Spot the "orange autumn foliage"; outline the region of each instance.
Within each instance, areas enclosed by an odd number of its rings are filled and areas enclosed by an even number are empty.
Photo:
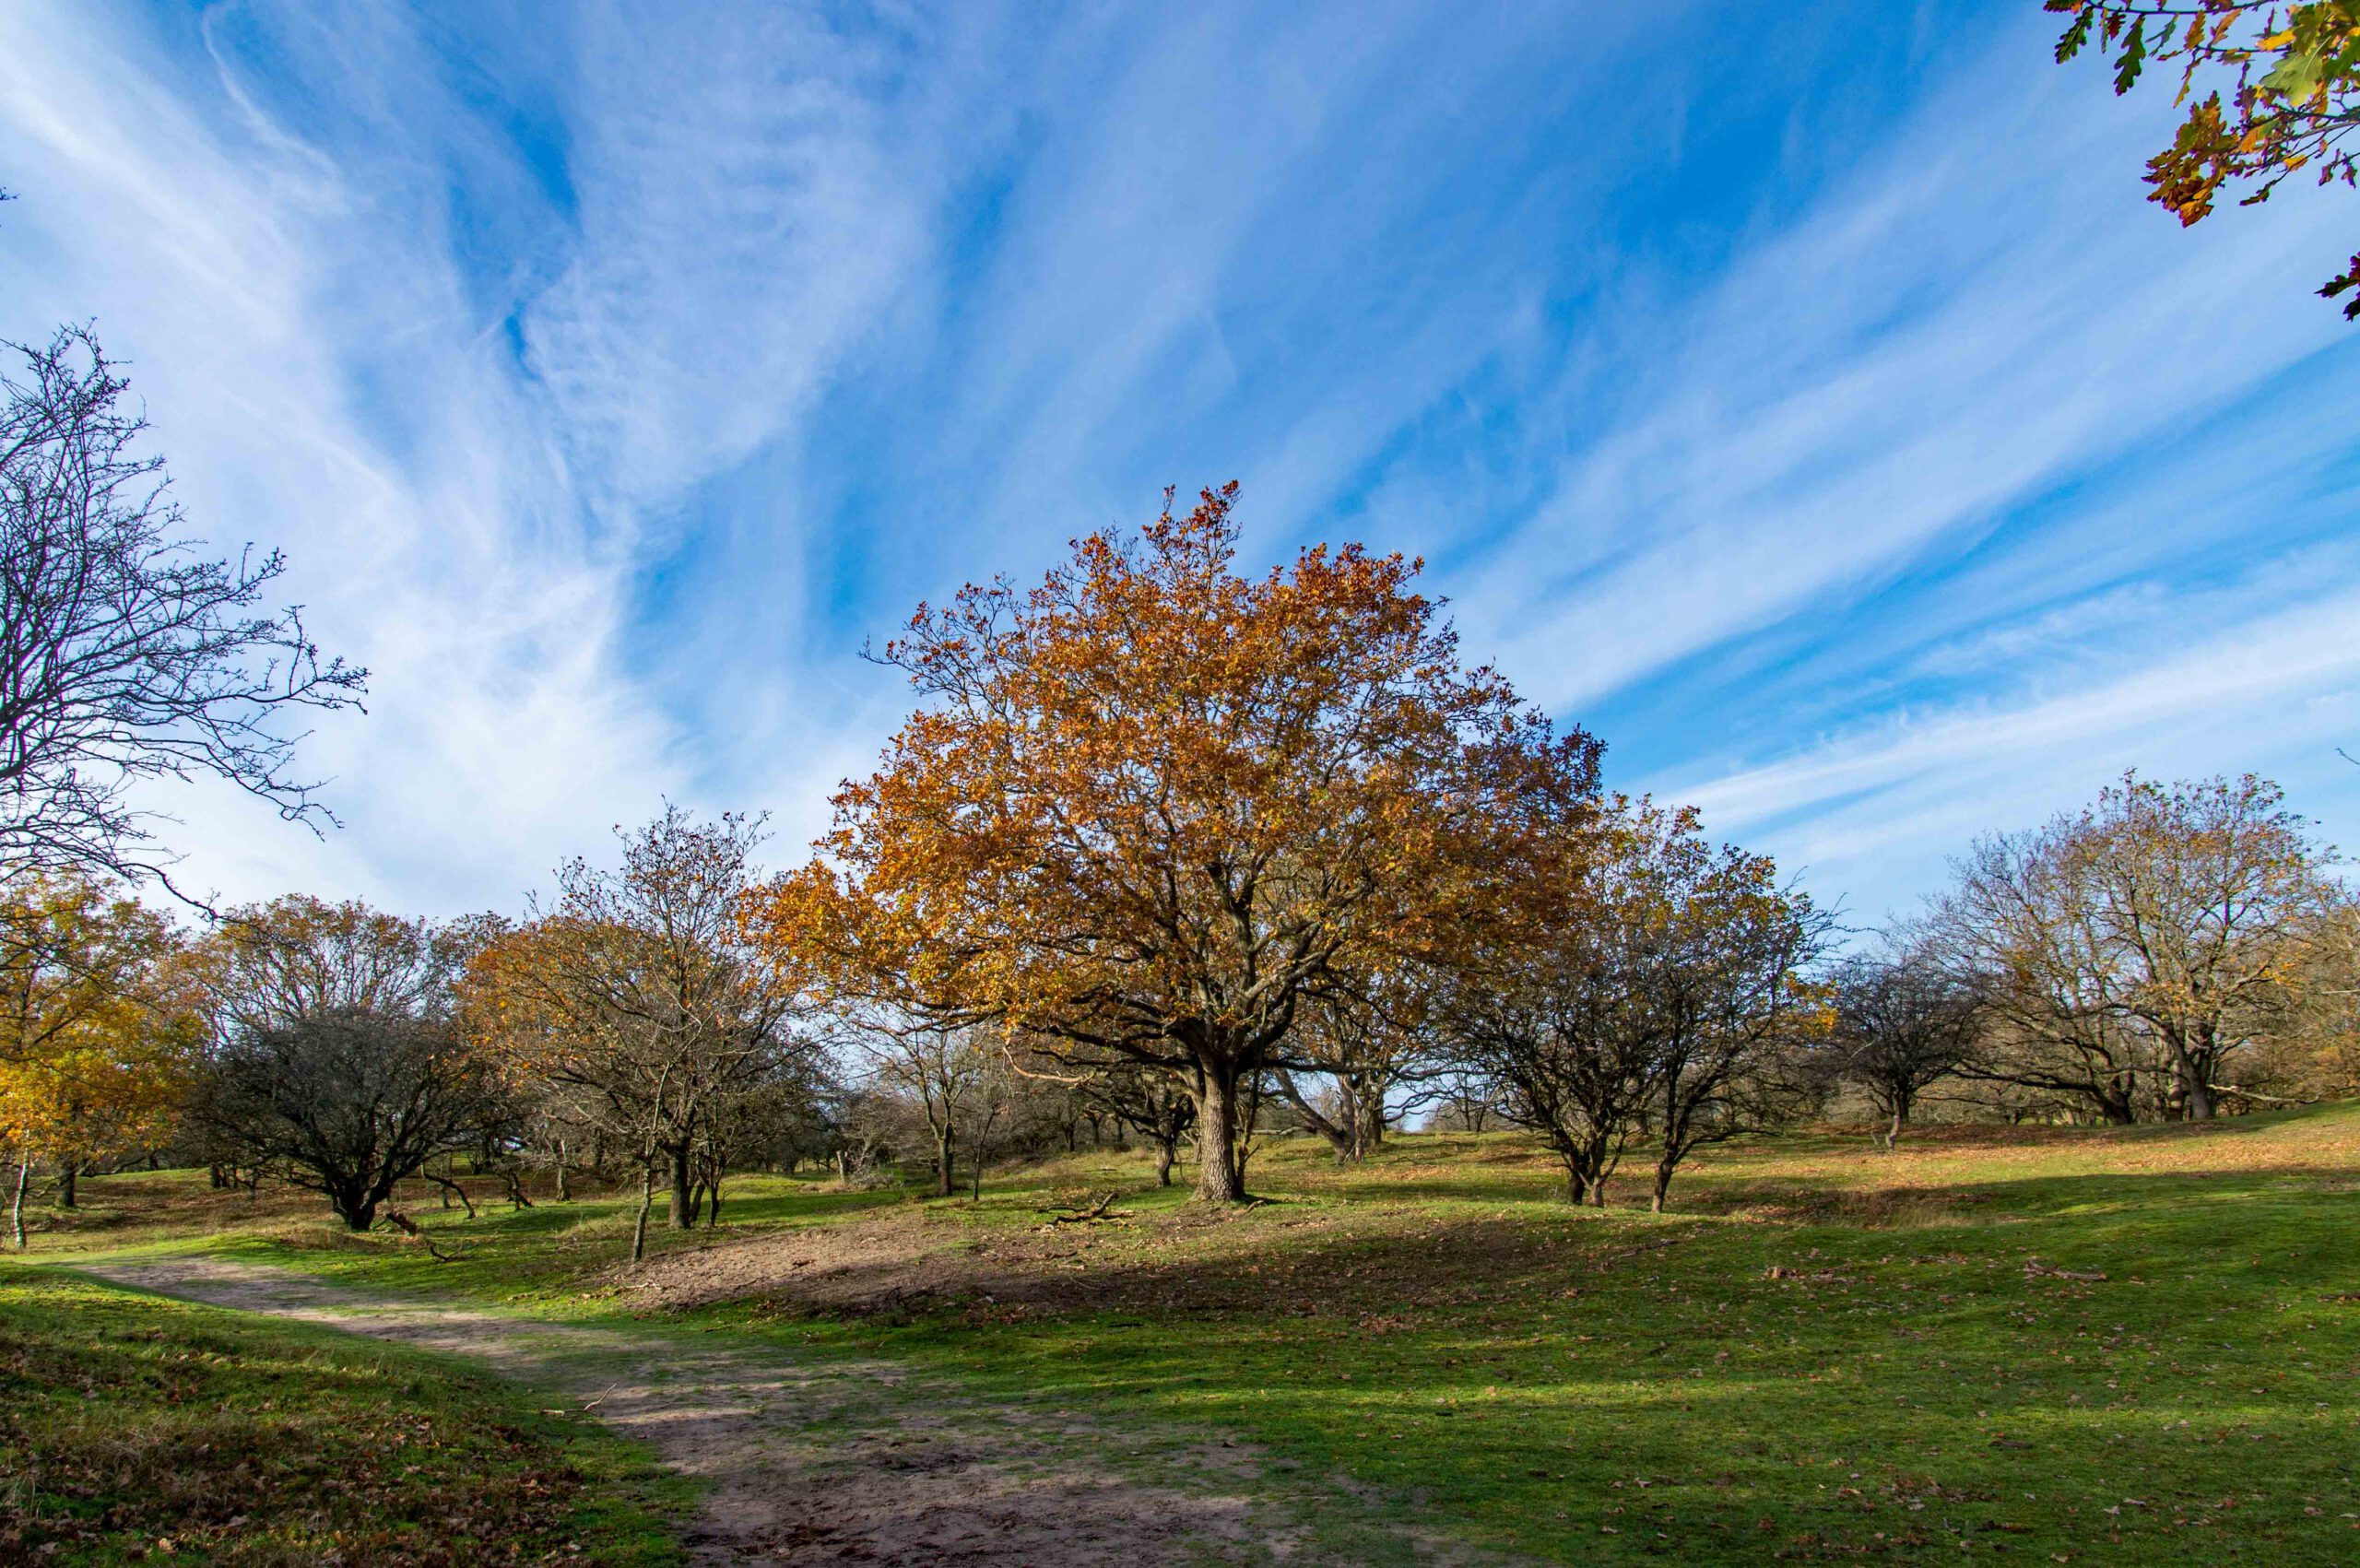
[[[1598,743],[1577,729],[1560,734],[1493,669],[1467,666],[1436,603],[1412,591],[1421,563],[1353,547],[1305,548],[1289,565],[1255,577],[1239,571],[1233,483],[1130,536],[1094,533],[1037,586],[969,585],[944,607],[923,607],[882,657],[907,674],[923,704],[891,741],[876,773],[842,786],[819,860],[775,884],[750,912],[750,928],[818,963],[831,990],[947,1019],[989,1020],[1029,1046],[1082,1065],[1133,1061],[1176,1075],[1198,1102],[1204,1198],[1241,1197],[1232,1144],[1233,1094],[1241,1077],[1268,1067],[1305,1066],[1290,1043],[1309,1002],[1443,940],[1529,839],[1521,823],[1579,813],[1595,794]]]

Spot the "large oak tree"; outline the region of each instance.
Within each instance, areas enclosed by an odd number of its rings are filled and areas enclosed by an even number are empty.
[[[2028,832],[1984,838],[1958,863],[1956,886],[1935,904],[1934,927],[1952,965],[1979,977],[1992,1047],[1971,1072],[2067,1097],[2115,1123],[2130,1123],[2150,1102],[2170,1115],[2204,1120],[2244,1088],[2236,1075],[2264,1043],[2304,1023],[2300,1006],[2311,954],[2328,931],[2338,891],[2329,871],[2336,858],[2272,783],[2250,776],[2164,784],[2128,774],[2090,807]]]
[[[1430,942],[1534,799],[1593,794],[1598,745],[1578,729],[1560,736],[1490,667],[1468,667],[1436,604],[1412,590],[1420,563],[1352,547],[1310,548],[1264,575],[1239,570],[1234,483],[1133,535],[1092,534],[1037,586],[969,585],[944,607],[923,607],[882,658],[905,672],[922,700],[871,777],[843,786],[821,859],[775,890],[759,922],[771,939],[823,958],[836,987],[951,1017],[988,1020],[1074,1065],[1132,1062],[1177,1079],[1196,1102],[1201,1198],[1230,1202],[1243,1197],[1233,1116],[1239,1082],[1263,1068],[1337,1069],[1290,1046],[1307,1004],[1384,954]]]

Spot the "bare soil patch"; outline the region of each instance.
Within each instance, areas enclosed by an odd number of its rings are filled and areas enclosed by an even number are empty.
[[[1150,1312],[1160,1318],[1242,1313],[1294,1317],[1360,1314],[1380,1301],[1398,1310],[1462,1306],[1512,1285],[1543,1285],[1553,1292],[1590,1266],[1615,1239],[1571,1208],[1559,1224],[1462,1217],[1443,1220],[1412,1206],[1328,1209],[1276,1204],[1238,1213],[1199,1208],[1019,1229],[965,1223],[958,1214],[916,1208],[667,1254],[634,1270],[618,1267],[605,1276],[605,1288],[631,1306],[670,1312],[725,1301],[755,1300],[781,1312],[902,1317],[959,1313],[981,1322],[1086,1312]]]

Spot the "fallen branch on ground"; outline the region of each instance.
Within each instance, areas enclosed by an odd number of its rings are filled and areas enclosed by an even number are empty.
[[[421,1244],[436,1262],[454,1261],[454,1255],[446,1255],[440,1250],[423,1229],[399,1209],[388,1209],[384,1216],[385,1221],[405,1235]]]
[[[1119,1195],[1119,1189],[1112,1189],[1093,1207],[1085,1211],[1078,1208],[1070,1212],[1054,1216],[1052,1223],[1087,1222],[1103,1218],[1121,1217],[1120,1213],[1109,1215],[1109,1207]]]
[[[2026,1278],[2054,1278],[2087,1282],[2105,1282],[2108,1278],[2102,1270],[2074,1270],[2049,1265],[2036,1257],[2028,1257],[2024,1264],[2024,1271]]]

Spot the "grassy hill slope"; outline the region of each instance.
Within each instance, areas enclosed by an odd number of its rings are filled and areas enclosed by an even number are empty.
[[[815,1350],[885,1351],[956,1371],[980,1392],[1258,1444],[1275,1463],[1328,1476],[1411,1524],[1562,1562],[1951,1561],[1988,1551],[2028,1562],[2350,1563],[2360,1554],[2360,1106],[2333,1106],[2189,1128],[1940,1130],[1886,1156],[1855,1137],[1776,1138],[1709,1151],[1674,1189],[1674,1213],[1569,1208],[1548,1162],[1514,1136],[1400,1138],[1365,1166],[1340,1171],[1316,1144],[1287,1142],[1256,1155],[1250,1180],[1270,1200],[1241,1213],[1208,1214],[1149,1185],[1143,1155],[1095,1150],[987,1183],[983,1204],[741,1177],[718,1236],[673,1237],[646,1270],[619,1267],[629,1207],[621,1197],[465,1217],[410,1200],[453,1263],[391,1238],[340,1239],[296,1196],[220,1197],[179,1175],[92,1182],[90,1213],[38,1239],[35,1256],[199,1245],[365,1282],[452,1291],[536,1313],[609,1319],[659,1312]],[[1115,1188],[1125,1192],[1098,1220],[1060,1221],[1059,1211]]]

